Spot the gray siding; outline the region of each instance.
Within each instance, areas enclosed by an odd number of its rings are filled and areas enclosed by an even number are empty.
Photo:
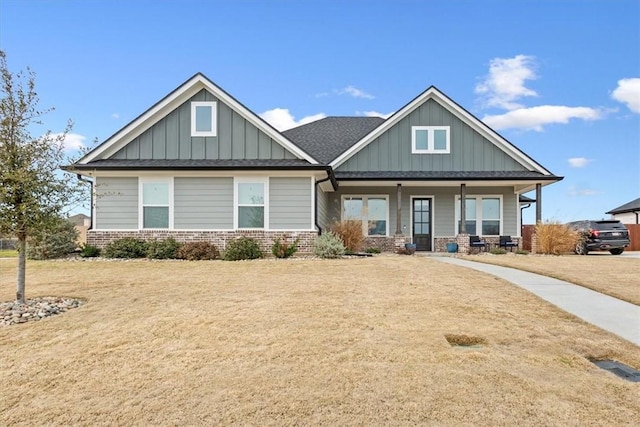
[[[174,181],[174,229],[233,229],[233,178],[218,178],[210,177],[188,178],[176,177]]]
[[[318,187],[317,192],[317,219],[318,225],[322,228],[323,232],[328,230],[331,224],[329,213],[329,197],[335,193],[326,193]]]
[[[95,183],[96,203],[94,228],[98,229],[138,229],[138,177],[132,177],[114,178],[98,177]]]
[[[150,128],[130,142],[111,157],[113,159],[161,159],[215,160],[222,159],[296,159],[295,155],[286,150],[278,143],[204,89],[189,100],[160,120]],[[218,128],[217,137],[191,137],[191,101],[217,101],[218,116],[217,118]]]
[[[455,219],[455,205],[459,191],[459,187],[402,187],[401,216],[403,234],[411,235],[411,197],[433,196],[432,207],[432,231],[435,237],[454,237],[457,233]],[[389,196],[389,235],[395,234],[397,213],[397,193],[395,187],[342,187],[339,191],[329,194],[329,202],[327,212],[327,216],[333,220],[339,220],[341,216],[341,201],[343,195],[365,195],[372,194]],[[516,236],[520,234],[517,225],[519,210],[516,202],[517,198],[512,187],[467,187],[467,195],[502,195],[503,227],[503,233],[509,235]]]
[[[311,178],[307,177],[300,178],[269,178],[269,229],[278,230],[308,230],[313,228],[312,219],[312,201]]]
[[[523,166],[479,134],[434,100],[428,100],[379,137],[361,150],[337,169],[339,171],[495,171],[500,170],[511,171],[526,170]],[[411,154],[411,126],[450,126],[450,154]]]

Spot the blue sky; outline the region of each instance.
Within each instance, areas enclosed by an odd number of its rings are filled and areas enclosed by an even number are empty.
[[[385,115],[395,111],[433,84],[564,180],[543,189],[543,217],[560,221],[606,217],[605,212],[640,196],[640,3],[636,1],[246,1],[56,1],[0,0],[0,48],[6,52],[11,70],[34,69],[41,107],[55,107],[55,111],[45,116],[45,127],[59,133],[69,118],[75,123],[68,147],[104,140],[199,70],[256,113],[282,129],[328,115]],[[525,223],[533,223],[534,207],[525,210]]]

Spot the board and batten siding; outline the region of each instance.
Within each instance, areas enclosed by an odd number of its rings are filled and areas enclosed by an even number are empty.
[[[469,126],[434,100],[428,100],[337,168],[336,171],[519,171],[527,169],[475,131]],[[450,154],[412,154],[412,126],[450,126]]]
[[[314,227],[312,223],[313,206],[312,199],[313,195],[312,186],[312,179],[308,177],[271,177],[269,180],[269,230],[310,230]]]
[[[175,177],[174,182],[174,229],[203,230],[208,229],[229,230],[233,229],[233,177]]]
[[[139,160],[143,159],[166,160],[179,159],[183,160],[276,159],[293,159],[297,157],[211,94],[203,89],[189,100],[164,117],[113,155],[110,159],[120,159]],[[191,101],[217,101],[217,137],[191,137]]]
[[[117,230],[125,230],[138,229],[138,177],[96,177],[94,188],[95,194],[95,215],[94,228],[102,230],[106,230],[110,229]]]

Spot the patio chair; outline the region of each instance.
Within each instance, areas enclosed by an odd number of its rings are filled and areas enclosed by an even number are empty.
[[[471,235],[469,238],[469,243],[470,249],[477,248],[481,250],[485,250],[486,248],[486,243],[483,239],[482,241],[479,236],[475,235]]]
[[[518,247],[518,243],[512,240],[510,235],[506,235],[504,236],[500,236],[499,246],[505,248],[506,250],[508,247],[511,252],[514,247],[516,248]]]

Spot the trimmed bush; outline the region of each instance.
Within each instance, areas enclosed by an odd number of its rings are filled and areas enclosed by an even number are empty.
[[[579,234],[565,225],[555,221],[539,222],[535,227],[535,232],[537,240],[537,252],[544,254],[548,254],[559,255],[563,253],[569,253],[574,251],[580,238]]]
[[[298,250],[299,238],[296,238],[292,244],[288,244],[285,236],[281,242],[280,237],[275,239],[271,249],[273,255],[277,258],[288,258],[294,255]]]
[[[375,254],[379,254],[381,253],[381,249],[374,247],[369,247],[371,248],[366,248],[365,251],[367,253]]]
[[[98,247],[91,245],[85,244],[81,246],[80,256],[83,257],[96,257],[100,256],[101,251]]]
[[[28,259],[41,260],[63,257],[75,251],[77,247],[78,232],[72,223],[63,218],[57,218],[50,227],[37,233],[32,235],[28,241],[26,255]]]
[[[147,243],[143,240],[131,237],[124,238],[118,239],[107,244],[103,251],[103,255],[108,258],[142,258],[146,256],[147,248]]]
[[[229,242],[228,241],[224,253],[224,260],[230,261],[247,260],[261,258],[263,254],[257,241],[252,238],[244,236]]]
[[[413,255],[415,252],[415,248],[401,247],[397,249],[396,253],[402,255]]]
[[[177,253],[181,246],[174,238],[170,237],[163,240],[154,240],[147,243],[147,247],[146,254],[147,258],[154,259],[173,259],[177,258]]]
[[[314,254],[322,258],[340,258],[345,252],[345,247],[341,238],[332,232],[328,232],[319,236],[316,240],[314,247]]]
[[[345,220],[340,222],[337,222],[331,227],[331,231],[341,239],[345,247],[347,252],[354,253],[361,251],[363,246],[364,238],[361,221],[353,220]]]
[[[214,260],[220,258],[220,253],[216,246],[208,242],[189,242],[182,245],[177,252],[177,258],[191,261],[202,260]]]

